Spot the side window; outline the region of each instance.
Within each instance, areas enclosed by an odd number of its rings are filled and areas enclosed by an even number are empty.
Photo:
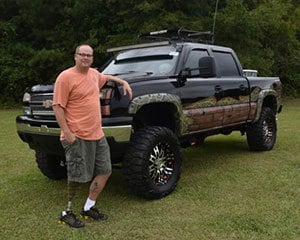
[[[205,56],[208,56],[208,52],[206,50],[194,49],[196,50],[192,50],[189,54],[185,65],[185,68],[191,68],[189,69],[198,68],[199,66],[199,59]],[[191,75],[195,75],[199,74],[199,70],[193,70],[192,72],[191,70]]]
[[[206,50],[193,50],[189,53],[185,67],[188,68],[195,68],[199,67],[198,65],[199,59],[205,56],[208,56],[208,54]]]
[[[217,66],[218,66],[221,76],[239,76],[240,74],[234,58],[231,53],[225,52],[220,52],[214,51],[214,54]]]

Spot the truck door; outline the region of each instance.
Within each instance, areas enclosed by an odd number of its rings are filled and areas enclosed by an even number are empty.
[[[246,121],[249,116],[250,107],[249,96],[249,89],[247,79],[243,77],[235,57],[234,53],[230,52],[216,51],[212,51],[216,61],[216,65],[220,82],[218,88],[219,92],[222,97],[219,99],[218,104],[219,106],[223,106],[224,114],[223,122],[223,126],[235,125]]]
[[[219,96],[216,95],[216,87],[220,85],[220,80],[217,78],[203,78],[199,77],[199,70],[192,70],[190,76],[186,80],[185,84],[181,88],[181,98],[183,107],[184,121],[184,128],[183,134],[189,134],[203,131],[217,127],[222,125],[223,111],[221,107],[217,107],[216,104]],[[186,61],[182,69],[192,69],[199,68],[199,59],[209,55],[206,49],[192,49],[188,54]]]

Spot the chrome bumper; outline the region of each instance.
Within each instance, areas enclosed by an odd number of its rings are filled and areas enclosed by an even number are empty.
[[[128,142],[130,138],[132,130],[132,125],[122,125],[120,126],[104,126],[103,129],[104,132],[106,137],[113,137],[116,142]],[[45,125],[41,125],[40,127],[34,126],[29,125],[31,124],[25,123],[18,123],[17,121],[16,125],[18,133],[19,132],[33,134],[48,135],[55,136],[59,136],[60,134],[60,128],[50,128]]]

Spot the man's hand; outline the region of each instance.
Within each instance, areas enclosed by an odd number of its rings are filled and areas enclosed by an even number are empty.
[[[67,144],[72,144],[76,141],[76,137],[73,133],[69,132],[68,134],[65,134],[65,140],[69,143]]]
[[[123,92],[124,96],[128,94],[128,97],[131,101],[132,97],[132,90],[130,86],[127,81],[124,80],[118,77],[110,75],[107,75],[109,79],[110,80],[111,80],[117,83],[118,84],[123,86]]]
[[[132,97],[132,90],[130,86],[127,81],[123,80],[123,94],[126,95],[128,94],[128,97],[131,101]]]

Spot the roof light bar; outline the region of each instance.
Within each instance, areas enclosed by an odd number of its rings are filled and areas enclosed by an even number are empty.
[[[107,52],[118,52],[118,51],[134,49],[150,47],[161,46],[169,45],[171,43],[168,41],[163,41],[159,42],[155,42],[139,44],[126,46],[117,47],[113,48],[107,49]]]

